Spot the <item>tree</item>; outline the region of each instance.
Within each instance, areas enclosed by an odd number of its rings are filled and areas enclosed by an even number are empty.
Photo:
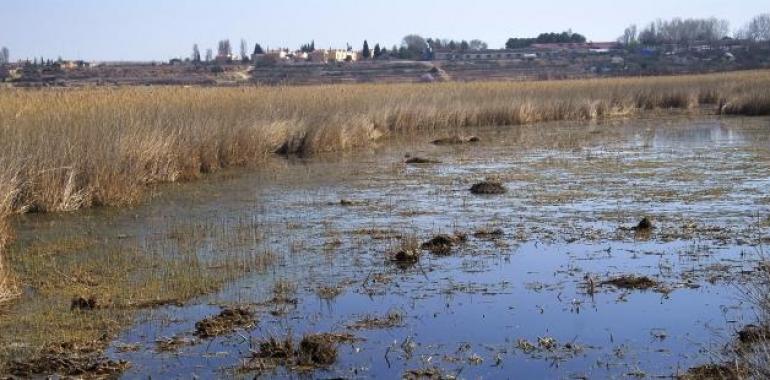
[[[466,51],[470,49],[470,45],[469,44],[466,40],[462,40],[460,43],[460,50],[462,51]]]
[[[201,56],[198,45],[194,43],[191,58],[191,60],[195,63],[199,63],[201,60]]]
[[[220,57],[224,58],[229,59],[232,57],[232,50],[229,39],[224,39],[226,40],[220,40],[218,44],[218,51],[217,56]]]
[[[624,30],[623,34],[618,40],[618,42],[625,46],[631,46],[637,43],[637,26],[633,24]]]
[[[416,34],[412,34],[404,37],[402,41],[402,47],[404,51],[404,54],[399,54],[405,59],[421,59],[424,53],[428,47],[426,40],[422,37]]]
[[[509,38],[505,45],[506,49],[520,49],[529,47],[536,42],[536,38]]]
[[[259,43],[256,43],[253,52],[253,54],[264,54],[264,50],[263,49]]]
[[[488,44],[486,42],[476,39],[470,41],[469,46],[471,50],[485,50],[488,48]]]
[[[765,14],[762,14],[755,17],[744,26],[738,33],[739,38],[755,42],[762,41],[770,41],[770,12]]]
[[[0,49],[0,64],[6,64],[10,63],[10,53],[8,48],[4,46]]]
[[[379,43],[376,43],[373,52],[373,56],[375,59],[380,57],[380,56],[382,53],[381,47],[380,47]]]
[[[542,33],[535,39],[535,43],[542,43],[540,44],[549,43],[582,43],[586,42],[586,38],[582,35],[577,33],[574,33],[570,30],[559,33]]]
[[[247,52],[248,48],[248,45],[245,39],[241,39],[240,44],[240,51],[241,61],[246,64],[250,60]]]
[[[301,52],[310,53],[314,51],[315,51],[314,39],[311,42],[306,44],[302,44],[300,47],[300,50]]]
[[[207,62],[211,62],[213,58],[213,53],[212,49],[208,48],[210,49],[206,49],[205,57],[205,61]]]
[[[713,17],[705,19],[686,19],[676,18],[669,20],[658,20],[649,24],[648,26],[640,31],[637,38],[640,43],[647,45],[674,44],[691,44],[697,42],[712,42],[720,40],[729,34],[729,21],[718,19]]]
[[[365,40],[363,46],[362,52],[362,56],[364,59],[368,59],[371,58],[371,52],[369,48],[368,42],[369,41]]]

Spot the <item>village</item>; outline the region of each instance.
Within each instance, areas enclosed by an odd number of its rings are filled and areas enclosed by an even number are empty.
[[[510,38],[503,48],[490,48],[486,42],[478,40],[462,41],[423,37],[413,34],[405,36],[400,44],[387,48],[375,43],[373,47],[365,40],[359,50],[348,44],[343,48],[316,48],[314,40],[295,49],[283,47],[263,49],[259,42],[251,48],[242,38],[239,52],[235,52],[229,39],[219,40],[216,52],[207,48],[203,54],[196,43],[189,57],[174,57],[166,61],[132,62],[118,61],[112,62],[35,58],[0,64],[0,85],[23,87],[50,86],[129,85],[181,85],[314,84],[386,82],[412,82],[506,80],[514,81],[583,78],[606,76],[667,75],[764,68],[770,66],[770,45],[769,41],[728,35],[727,31],[695,34],[669,27],[672,31],[665,35],[653,25],[638,33],[635,26],[629,27],[617,41],[588,41],[586,37],[570,30],[558,33],[543,33],[534,38]],[[717,30],[718,20],[685,20],[707,30]],[[665,23],[656,27],[664,29]]]

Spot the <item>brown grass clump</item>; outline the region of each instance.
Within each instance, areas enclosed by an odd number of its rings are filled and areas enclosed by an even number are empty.
[[[420,157],[411,157],[405,160],[406,165],[407,164],[436,164],[441,163],[441,161]]]
[[[421,253],[419,249],[419,243],[416,236],[410,235],[401,239],[400,247],[396,251],[389,254],[389,260],[402,267],[407,267],[417,263],[420,259]]]
[[[52,377],[95,378],[116,378],[131,365],[127,362],[110,360],[102,355],[100,349],[89,346],[77,346],[70,344],[52,344],[29,356],[11,361],[3,371],[7,373],[23,378],[46,376]]]
[[[652,229],[653,225],[652,221],[649,217],[645,217],[632,229],[639,231],[648,231]]]
[[[433,141],[432,140],[432,144],[437,145],[453,145],[478,142],[481,140],[475,136],[469,136],[455,135],[450,137],[440,138]]]
[[[401,310],[390,310],[388,314],[382,317],[371,316],[367,316],[349,325],[350,328],[355,329],[381,329],[397,327],[403,324],[404,314]]]
[[[457,376],[446,373],[439,368],[434,366],[434,367],[423,368],[419,369],[412,369],[407,371],[403,374],[402,379],[407,380],[450,380],[457,379]]]
[[[503,194],[507,192],[507,189],[501,182],[488,180],[478,183],[474,184],[470,189],[471,193],[479,195],[492,195]]]
[[[499,228],[481,228],[473,233],[473,236],[479,239],[496,239],[501,238],[504,234],[503,229]]]
[[[306,371],[314,369],[327,367],[335,363],[338,356],[337,345],[346,342],[352,342],[357,339],[349,334],[320,333],[305,335],[297,346],[291,335],[281,340],[272,337],[258,344],[260,349],[252,351],[252,357],[245,362],[241,368],[242,371],[264,371],[273,369],[279,366],[283,366],[291,370]]]
[[[202,338],[210,338],[231,333],[240,328],[244,329],[253,328],[257,322],[252,311],[242,308],[236,307],[234,308],[226,308],[217,315],[198,321],[195,325],[195,335]]]
[[[459,235],[452,236],[444,234],[440,234],[435,236],[429,240],[421,244],[420,249],[427,250],[436,255],[442,255],[442,256],[450,254],[451,250],[454,245],[464,241],[464,236],[457,236]]]
[[[746,378],[747,372],[743,369],[731,364],[707,364],[691,368],[684,374],[677,376],[677,380],[738,380]]]
[[[721,109],[721,113],[727,115],[736,115],[757,116],[770,115],[770,94],[766,92],[759,94],[749,93],[735,98],[731,101],[723,105]]]
[[[601,282],[601,285],[611,285],[623,289],[631,289],[644,290],[654,288],[658,286],[658,282],[655,281],[646,276],[623,275]]]

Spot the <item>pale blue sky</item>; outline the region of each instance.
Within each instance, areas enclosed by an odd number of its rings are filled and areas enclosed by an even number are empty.
[[[8,46],[14,59],[38,56],[76,58],[91,60],[161,60],[177,56],[188,56],[193,43],[199,43],[202,53],[207,47],[215,48],[217,40],[230,37],[234,47],[242,37],[252,46],[255,41],[266,47],[295,47],[314,38],[318,47],[343,47],[348,41],[358,49],[364,39],[392,46],[408,33],[416,33],[429,37],[484,40],[492,47],[501,47],[509,36],[532,36],[545,31],[559,31],[570,28],[594,41],[613,40],[631,23],[644,24],[657,18],[714,16],[730,20],[732,30],[738,28],[756,14],[770,12],[770,0],[583,0],[577,1],[443,0],[221,0],[0,0],[0,46]]]

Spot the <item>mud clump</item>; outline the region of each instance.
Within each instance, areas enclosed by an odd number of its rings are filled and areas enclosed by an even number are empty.
[[[204,319],[195,323],[195,335],[201,338],[210,338],[231,333],[240,328],[247,329],[255,326],[256,320],[252,312],[243,308],[225,308],[218,315]]]
[[[480,239],[496,239],[500,238],[504,235],[504,231],[500,228],[493,229],[481,229],[474,232],[473,237]]]
[[[473,143],[481,141],[478,137],[474,136],[466,136],[456,135],[452,136],[438,139],[432,141],[432,144],[437,145],[456,145],[468,143]]]
[[[601,282],[601,285],[611,285],[623,289],[628,289],[645,290],[655,288],[660,284],[646,276],[623,275]]]
[[[156,352],[178,352],[182,347],[195,345],[196,341],[195,340],[178,336],[172,337],[163,337],[156,340]]]
[[[315,290],[319,298],[326,300],[331,300],[337,297],[343,292],[343,288],[336,286],[332,287],[322,286]]]
[[[404,315],[402,311],[394,310],[389,312],[386,316],[380,317],[376,317],[368,316],[349,325],[348,327],[352,329],[383,329],[396,327],[403,325]]]
[[[440,368],[436,367],[427,367],[429,368],[416,369],[408,370],[403,374],[402,379],[407,380],[453,380],[457,378],[456,376],[449,374],[444,373]]]
[[[412,157],[405,160],[406,165],[407,164],[440,164],[441,162],[442,161],[427,158],[419,157]]]
[[[356,202],[348,199],[340,199],[339,204],[341,206],[352,206],[356,205]]]
[[[770,328],[766,327],[749,324],[742,329],[737,333],[739,341],[743,344],[747,344],[748,345],[767,340],[768,337],[770,337]]]
[[[314,335],[305,335],[301,341],[298,353],[298,360],[301,365],[324,366],[328,366],[333,364],[336,362],[338,353],[337,352],[336,342],[324,335],[320,334],[316,334]]]
[[[496,181],[485,181],[474,184],[470,189],[471,194],[484,195],[494,195],[503,194],[507,192],[507,188],[500,182]]]
[[[651,219],[647,217],[644,217],[637,225],[632,228],[633,230],[638,231],[648,231],[654,228],[653,224]]]
[[[72,297],[70,310],[95,310],[101,306],[97,300],[95,296],[86,297],[80,296]]]
[[[40,352],[24,359],[11,361],[5,369],[10,374],[23,378],[47,376],[52,378],[61,377],[90,378],[117,378],[124,371],[130,367],[130,363],[123,361],[113,361],[104,356],[97,347],[81,347],[68,343],[48,345]]]
[[[421,255],[420,255],[419,251],[410,249],[401,249],[391,256],[391,261],[392,261],[398,264],[413,264],[418,262]]]
[[[421,244],[420,249],[427,250],[434,254],[439,255],[445,256],[450,254],[453,246],[465,240],[465,235],[459,235],[451,236],[444,234],[440,234],[425,242]]]
[[[305,335],[297,346],[291,336],[280,340],[273,337],[260,343],[258,351],[252,351],[252,357],[242,366],[241,371],[267,370],[283,366],[291,370],[309,370],[317,368],[324,368],[330,366],[336,362],[338,357],[338,344],[345,342],[353,342],[357,339],[353,335],[347,334],[321,333]]]

